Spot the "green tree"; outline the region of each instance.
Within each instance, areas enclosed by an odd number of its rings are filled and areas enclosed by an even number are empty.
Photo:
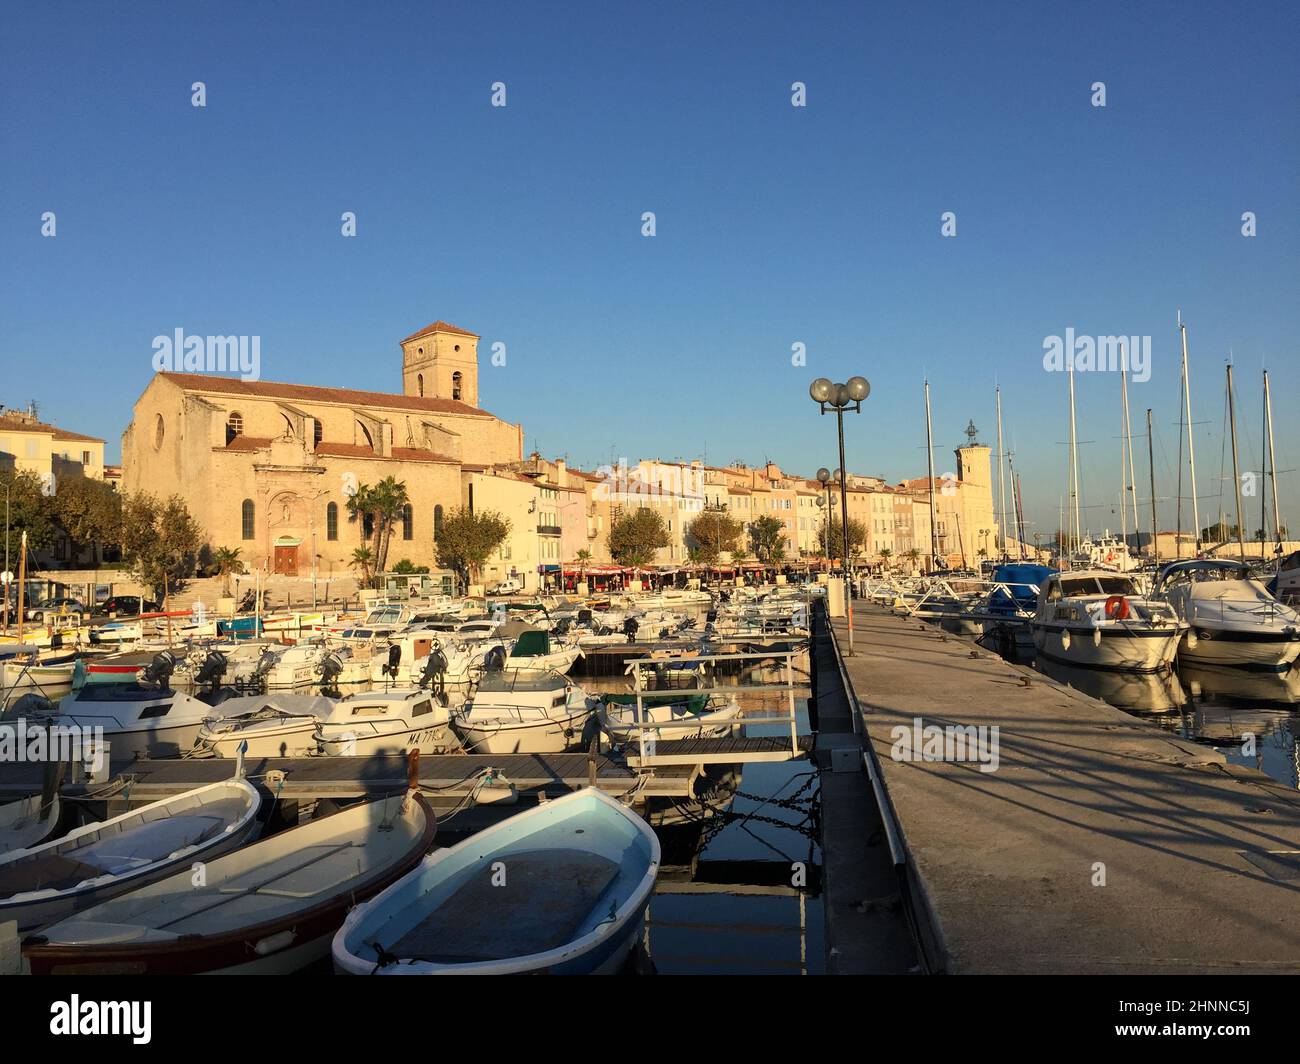
[[[838,558],[844,553],[842,526],[837,516],[833,515],[823,524],[821,541],[828,544],[827,557]],[[848,523],[849,550],[852,557],[860,553],[867,539],[867,533],[864,523],[859,520],[851,518]]]
[[[390,476],[373,485],[359,484],[354,495],[348,499],[347,506],[352,519],[370,520],[371,532],[370,541],[376,572],[384,572],[394,524],[402,517],[404,509],[410,501],[405,483]]]
[[[428,566],[417,566],[408,559],[402,558],[392,566],[390,571],[395,574],[406,575],[411,575],[426,574],[430,571]]]
[[[741,523],[723,511],[717,510],[705,510],[688,526],[687,533],[695,542],[698,561],[708,564],[717,562],[723,553],[732,551],[743,531],[743,527]]]
[[[57,520],[76,546],[92,548],[97,562],[104,547],[116,544],[121,531],[122,497],[106,482],[77,474],[59,478],[53,501],[53,509]]]
[[[363,584],[369,586],[373,581],[375,555],[371,548],[362,546],[354,549],[349,563],[350,567],[358,571]]]
[[[886,547],[881,549],[879,553],[881,559],[884,567],[887,571],[889,569],[893,553],[891,549]]]
[[[914,546],[903,553],[902,557],[908,561],[910,569],[914,571],[918,568],[922,556],[922,552]]]
[[[644,507],[630,510],[620,515],[612,521],[608,537],[608,544],[612,558],[620,564],[627,566],[646,566],[653,560],[657,550],[669,545],[668,531],[663,516],[655,509]]]
[[[751,545],[755,554],[760,561],[767,562],[778,560],[784,556],[783,522],[773,516],[763,516],[751,523],[749,531]]]
[[[123,496],[120,539],[124,559],[135,577],[160,599],[193,574],[204,534],[178,494],[162,500],[148,493],[134,493]]]
[[[9,498],[9,529],[8,552],[13,570],[17,572],[22,532],[27,531],[29,555],[52,546],[57,532],[54,497],[44,495],[42,482],[34,473],[0,469],[0,495]],[[0,497],[0,506],[4,506],[4,499]]]
[[[477,582],[483,566],[490,555],[504,543],[511,529],[511,522],[499,513],[488,510],[472,511],[464,506],[445,514],[437,534],[436,543],[439,564],[456,572],[464,587]]]
[[[223,596],[229,597],[231,595],[229,577],[231,573],[242,573],[246,570],[240,555],[242,551],[238,548],[221,547],[212,552],[212,565],[216,572],[223,579]]]

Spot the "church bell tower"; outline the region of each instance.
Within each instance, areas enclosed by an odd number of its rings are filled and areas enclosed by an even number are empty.
[[[403,395],[456,400],[473,407],[478,407],[478,382],[477,335],[440,320],[401,341],[403,356]]]

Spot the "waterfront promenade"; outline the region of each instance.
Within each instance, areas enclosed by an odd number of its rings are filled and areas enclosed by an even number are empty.
[[[973,643],[871,605],[855,604],[855,655],[843,658],[862,729],[873,744],[908,856],[908,875],[931,969],[957,973],[1300,973],[1300,795],[1251,768],[1232,766],[1217,752],[974,647]],[[999,727],[998,770],[981,773],[978,763],[891,759],[895,726],[912,729],[918,716],[927,724]],[[831,622],[838,647],[847,648],[843,618]]]

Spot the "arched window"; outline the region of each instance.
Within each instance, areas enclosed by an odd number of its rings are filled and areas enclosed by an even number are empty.
[[[424,380],[422,374],[417,374],[417,394],[422,397],[424,394]]]
[[[243,540],[253,540],[255,533],[255,505],[251,499],[245,499],[241,506],[241,516],[242,536]]]
[[[452,396],[453,400],[461,400],[461,387],[462,375],[458,370],[452,377]]]
[[[412,505],[408,503],[403,508],[402,514],[403,534],[403,539],[408,541],[413,539],[413,509]]]
[[[244,426],[242,415],[236,411],[229,414],[226,424],[226,441],[227,445],[234,439],[243,434]]]
[[[434,513],[434,537],[436,541],[442,531],[443,512],[443,506],[440,504],[435,506]]]
[[[327,504],[326,512],[327,538],[330,541],[337,541],[338,537],[338,517],[339,513],[338,504],[332,501]]]
[[[313,446],[318,447],[323,439],[323,425],[319,419],[314,419],[313,440]]]

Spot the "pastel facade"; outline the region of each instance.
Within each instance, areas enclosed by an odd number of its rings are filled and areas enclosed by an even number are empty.
[[[522,430],[477,407],[476,336],[442,321],[403,341],[403,392],[383,393],[195,374],[157,372],[138,400],[122,442],[124,489],[164,495],[179,494],[208,537],[209,547],[237,547],[246,566],[292,576],[310,573],[349,575],[353,551],[365,543],[363,522],[349,517],[346,504],[354,487],[392,477],[405,484],[411,506],[395,529],[388,553],[389,566],[402,559],[437,568],[434,530],[441,515],[464,502],[463,465],[519,462],[522,450]]]

